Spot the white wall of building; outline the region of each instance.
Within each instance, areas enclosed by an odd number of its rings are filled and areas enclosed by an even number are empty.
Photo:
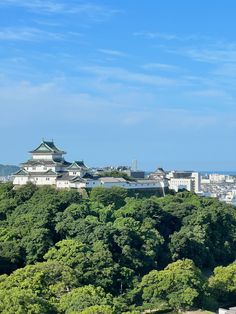
[[[32,154],[32,159],[37,160],[49,160],[58,159],[62,159],[62,154],[49,154],[51,153],[46,154],[42,154],[36,153],[38,154]]]
[[[195,193],[199,193],[200,191],[201,178],[199,173],[197,172],[193,172],[192,174],[192,178],[194,178],[194,191]]]
[[[177,192],[182,189],[185,189],[189,191],[193,191],[192,179],[188,178],[171,178],[169,181],[169,187],[171,190],[175,190]]]
[[[210,184],[210,179],[208,178],[201,178],[201,184]]]
[[[69,176],[73,176],[71,177],[76,176],[82,177],[85,173],[85,170],[84,172],[81,168],[81,170],[73,170],[75,171],[71,170],[69,172]]]
[[[181,172],[177,172],[173,171],[166,176],[169,178],[169,188],[176,191],[177,192],[182,189],[185,189],[192,192],[199,193],[200,191],[201,178],[199,173],[197,172],[187,172],[188,176],[186,178],[186,172],[183,172],[181,178]]]
[[[13,182],[14,185],[23,185],[27,184],[28,181],[28,177],[26,176],[22,177],[24,176],[20,177],[22,176],[15,176]]]
[[[37,185],[56,185],[56,177],[48,176],[49,177],[45,176],[46,177],[42,176],[36,176],[34,177],[30,176],[29,179],[29,181]]]
[[[67,180],[57,180],[56,185],[57,188],[70,188],[71,186],[70,187],[70,182]]]
[[[41,165],[38,165],[34,166],[27,166],[23,168],[28,172],[45,172],[49,170],[56,171],[56,167],[54,166],[47,166]]]
[[[221,174],[210,174],[209,176],[210,182],[215,183],[221,183],[225,182],[226,178],[226,176]]]

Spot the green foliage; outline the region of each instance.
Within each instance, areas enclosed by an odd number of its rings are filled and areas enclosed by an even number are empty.
[[[5,314],[24,314],[28,313],[33,314],[51,314],[56,313],[55,308],[48,302],[42,298],[38,297],[30,290],[22,290],[14,286],[13,288],[5,290],[0,290],[0,313]]]
[[[87,308],[80,313],[82,314],[114,314],[114,312],[110,306],[104,305],[94,305],[96,306],[92,306]]]
[[[123,178],[127,180],[134,180],[130,177],[129,177],[127,173],[121,171],[115,170],[111,170],[113,171],[104,171],[99,173],[99,176],[102,177],[108,177]]]
[[[90,194],[90,198],[92,202],[97,202],[102,204],[105,206],[112,204],[114,204],[117,209],[125,204],[125,199],[127,196],[127,190],[123,188],[119,187],[112,187],[108,189],[101,187],[97,187],[93,189],[92,190]]]
[[[8,273],[14,270],[20,265],[22,265],[23,262],[21,254],[22,254],[21,249],[18,242],[14,241],[6,241],[0,243],[0,273]]]
[[[167,302],[170,307],[176,309],[188,309],[195,306],[199,306],[199,298],[201,295],[203,287],[203,279],[200,271],[194,264],[191,260],[180,260],[168,265],[165,269],[160,271],[154,270],[148,274],[143,277],[140,287],[141,292],[143,301],[149,303],[160,306],[163,302]]]
[[[74,289],[70,292],[65,295],[61,298],[59,307],[62,312],[66,314],[80,313],[83,310],[92,306],[103,305],[112,305],[112,297],[110,294],[106,294],[104,290],[100,287],[95,287],[91,285],[87,285],[89,286],[85,286],[78,288]]]
[[[217,202],[213,205],[207,206],[195,212],[186,220],[186,224],[183,225],[179,232],[174,233],[171,238],[170,249],[173,260],[181,259],[186,257],[192,259],[200,267],[213,267],[220,264],[226,264],[236,259],[236,212],[234,208]]]
[[[30,291],[38,297],[50,301],[53,305],[53,303],[57,303],[60,298],[67,292],[71,290],[72,288],[77,286],[77,279],[75,275],[73,270],[67,266],[57,262],[45,262],[43,263],[38,263],[35,265],[31,265],[17,270],[10,275],[5,277],[1,278],[0,283],[0,291],[5,292],[9,290],[14,288],[18,288],[24,291]]]
[[[23,203],[30,199],[33,195],[36,190],[37,190],[36,186],[31,183],[29,183],[25,185],[20,187],[17,189],[14,197],[18,205]]]
[[[177,309],[187,309],[195,307],[215,308],[219,304],[232,304],[236,298],[236,276],[235,263],[225,267],[217,267],[208,282],[208,286],[197,266],[209,274],[215,266],[227,265],[236,261],[236,211],[234,207],[209,198],[201,198],[188,191],[162,197],[153,196],[131,197],[127,190],[120,188],[95,188],[85,197],[75,190],[57,190],[51,186],[37,187],[30,184],[14,190],[12,184],[0,184],[0,275],[0,313],[101,313],[139,313],[145,310],[154,309],[164,310],[168,308]]]
[[[212,293],[212,294],[220,304],[231,304],[235,302],[236,296],[236,263],[233,263],[225,267],[220,266],[215,268],[214,271],[213,275],[209,278],[209,287]]]

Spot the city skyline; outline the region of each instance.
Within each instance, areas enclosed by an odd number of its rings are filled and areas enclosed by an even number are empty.
[[[27,157],[25,152],[33,148],[42,138],[53,139],[62,148],[69,152],[68,158],[72,160],[84,159],[90,166],[128,164],[134,159],[138,159],[140,168],[151,170],[160,167],[167,169],[223,170],[236,170],[236,149],[233,144],[233,136],[236,131],[235,83],[236,53],[236,36],[234,32],[234,15],[236,4],[233,0],[228,0],[227,5],[222,2],[200,0],[194,3],[184,0],[176,2],[172,0],[162,1],[151,0],[147,3],[134,1],[77,1],[31,0],[0,0],[0,100],[1,116],[0,130],[1,150],[0,163],[9,164],[19,164]]]

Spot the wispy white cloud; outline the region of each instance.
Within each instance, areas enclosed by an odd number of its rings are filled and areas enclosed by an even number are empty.
[[[163,63],[149,63],[142,65],[142,68],[148,70],[156,70],[171,71],[175,71],[181,69],[177,66]]]
[[[236,63],[230,63],[226,62],[228,63],[221,64],[214,70],[213,71],[213,75],[221,76],[225,77],[236,78]]]
[[[25,27],[23,28],[1,28],[0,31],[0,40],[5,41],[30,41],[49,40],[59,40],[63,39],[63,35],[58,33],[45,31],[35,28]]]
[[[167,41],[187,41],[203,39],[207,40],[209,38],[205,36],[201,36],[196,34],[185,35],[181,35],[171,34],[158,32],[140,31],[142,32],[137,32],[133,33],[134,36],[138,36],[143,37],[149,39],[159,39]]]
[[[189,49],[187,48],[181,51],[180,49],[180,53],[184,54],[189,57],[197,61],[210,63],[227,62],[236,62],[236,46],[235,49],[231,49],[233,48],[228,49],[226,45],[224,48],[216,48],[196,49],[198,48],[193,49]]]
[[[123,57],[128,56],[125,53],[117,50],[105,49],[98,49],[98,52],[100,52],[107,55],[115,57]]]
[[[58,14],[78,14],[83,15],[89,18],[94,21],[101,21],[105,19],[109,18],[115,14],[120,13],[121,11],[105,6],[100,5],[93,3],[85,2],[77,3],[73,1],[68,2],[66,1],[44,0],[0,0],[0,6],[14,6],[21,7],[26,9],[37,13]]]
[[[31,0],[33,1],[25,0],[1,0],[0,5],[3,6],[3,5],[8,6],[13,6],[24,7],[31,10],[38,10],[47,12],[56,13],[60,12],[64,10],[64,4],[62,3],[52,1],[42,0]]]
[[[217,98],[215,99],[223,98],[225,102],[227,100],[225,99],[231,100],[233,100],[232,99],[228,93],[226,91],[218,89],[206,89],[204,90],[192,91],[188,93],[190,95],[195,97],[212,98]]]
[[[166,108],[164,105],[158,104],[157,98],[154,94],[148,95],[141,91],[134,93],[128,90],[121,89],[114,92],[107,89],[103,95],[100,95],[78,90],[76,92],[66,89],[66,82],[67,78],[55,78],[43,83],[38,84],[27,81],[9,81],[5,78],[0,79],[0,102],[5,104],[5,108],[2,114],[2,121],[1,128],[19,125],[23,122],[18,119],[24,111],[24,117],[28,122],[29,126],[32,125],[37,126],[43,123],[57,125],[61,123],[69,125],[74,121],[82,123],[86,123],[87,119],[96,124],[108,124],[110,120],[114,124],[126,126],[136,126],[141,124],[150,123],[157,129],[162,130],[183,130],[190,127],[197,129],[217,124],[220,117],[215,114],[207,113],[202,110],[197,112],[190,109],[176,108]],[[59,118],[52,121],[51,117],[55,112],[56,109]],[[45,117],[43,122],[35,117]]]
[[[98,76],[102,79],[116,80],[126,82],[133,82],[150,85],[163,87],[164,86],[175,86],[181,84],[180,80],[177,80],[169,78],[162,76],[152,75],[148,75],[144,73],[130,71],[123,68],[113,67],[91,66],[87,66],[85,67],[81,67],[80,69],[84,71]]]
[[[84,34],[83,34],[79,32],[70,31],[66,31],[60,32],[52,30],[53,31],[49,31],[34,27],[7,27],[3,28],[0,28],[0,41],[27,41],[32,42],[45,41],[49,41],[53,40],[58,41],[72,41],[76,39],[81,38],[80,39],[84,38]],[[82,40],[79,42],[81,43],[83,41]]]
[[[63,26],[63,23],[58,21],[53,21],[45,19],[35,19],[34,21],[36,24],[50,27],[59,27]]]

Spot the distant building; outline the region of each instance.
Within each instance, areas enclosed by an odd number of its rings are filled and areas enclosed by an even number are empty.
[[[58,188],[69,188],[82,189],[80,188],[90,189],[99,186],[109,188],[115,186],[122,187],[128,189],[158,189],[162,190],[164,195],[164,191],[167,186],[166,181],[160,178],[156,179],[145,179],[141,172],[137,173],[138,171],[134,172],[127,168],[121,170],[126,171],[130,170],[132,174],[136,173],[138,179],[132,180],[126,180],[122,178],[104,177],[99,176],[99,171],[95,172],[97,175],[91,173],[95,173],[85,165],[83,161],[79,161],[69,162],[64,159],[65,152],[57,147],[55,145],[53,141],[42,141],[38,147],[30,152],[32,157],[27,161],[21,164],[21,169],[14,174],[14,179],[13,184],[16,186],[24,185],[30,182],[37,185],[52,185]]]
[[[13,177],[9,175],[10,176],[0,176],[0,182],[4,183],[13,181]]]
[[[221,183],[225,182],[226,178],[226,175],[220,174],[210,174],[209,177],[210,183]]]
[[[164,170],[163,168],[158,168],[153,172],[149,174],[151,175],[147,176],[151,179],[165,179],[167,174]]]
[[[21,164],[21,169],[14,174],[14,178],[13,185],[23,185],[29,182],[31,182],[37,185],[57,185],[58,180],[62,178],[67,177],[68,181],[77,177],[83,177],[86,173],[88,169],[85,165],[83,161],[76,161],[72,163],[66,161],[63,156],[65,152],[57,148],[53,142],[54,141],[44,141],[35,149],[31,151],[31,158],[27,161]]]
[[[144,179],[145,177],[145,172],[141,170],[135,170],[135,171],[131,169],[129,169],[122,172],[126,173],[129,177],[139,179]]]
[[[184,189],[195,193],[200,193],[200,175],[198,172],[186,171],[172,171],[168,173],[166,177],[169,179],[169,188],[176,191],[177,192],[180,190]]]

